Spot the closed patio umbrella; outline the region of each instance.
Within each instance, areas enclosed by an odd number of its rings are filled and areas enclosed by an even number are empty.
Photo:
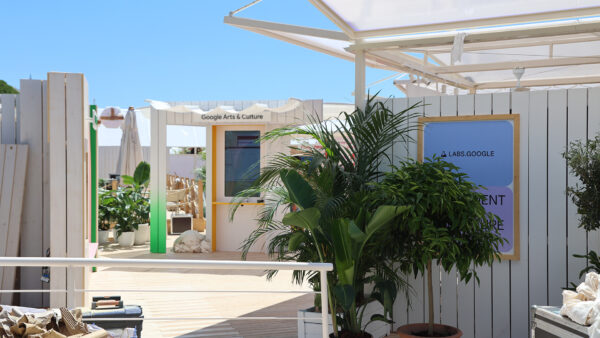
[[[121,141],[119,154],[116,171],[116,174],[133,176],[136,167],[143,159],[142,150],[140,142],[135,111],[133,107],[130,107],[126,115],[125,120],[121,127],[123,131]]]

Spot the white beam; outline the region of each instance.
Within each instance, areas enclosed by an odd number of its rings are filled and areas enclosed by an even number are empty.
[[[504,70],[509,70],[519,67],[526,68],[535,68],[554,67],[575,65],[596,64],[600,63],[600,56],[590,56],[586,57],[579,57],[557,58],[544,59],[521,61],[510,61],[489,63],[457,65],[449,66],[440,66],[428,67],[429,71],[439,74],[446,74],[472,72],[478,72]]]
[[[340,16],[321,0],[309,0],[312,4],[342,30],[347,35],[352,39],[356,38],[355,37],[355,31],[349,26],[347,22],[343,20]]]
[[[497,41],[474,43],[465,44],[462,51],[466,52],[488,50],[526,47],[537,46],[543,46],[589,42],[600,40],[600,36],[589,33],[582,34],[564,35],[544,37]],[[439,46],[405,49],[398,49],[401,51],[419,53],[429,52],[431,58],[435,54],[451,53],[452,45],[443,45]]]
[[[572,21],[568,21],[564,23],[551,23],[540,25],[529,25],[517,26],[513,28],[506,27],[490,29],[486,29],[470,31],[465,38],[464,42],[465,46],[474,43],[478,43],[502,41],[531,38],[551,37],[556,36],[600,32],[600,22],[596,21],[586,22]],[[415,35],[386,39],[384,41],[376,40],[376,42],[366,40],[348,47],[348,50],[366,49],[370,50],[381,49],[397,48],[402,50],[409,49],[444,46],[452,46],[454,41],[455,32],[444,32],[444,33],[425,35]]]
[[[365,53],[365,51],[357,51],[355,55],[355,106],[358,108],[363,109],[365,104],[366,78]]]
[[[299,46],[349,61],[354,62],[354,55],[351,53],[340,49],[328,48],[323,47],[293,38],[289,36],[283,35],[273,31],[240,25],[237,27],[259,34]],[[366,65],[370,67],[387,70],[395,70],[395,68],[381,64],[379,64],[371,60],[366,60]]]
[[[420,60],[404,54],[396,56],[402,60],[400,61],[394,60],[375,54],[365,52],[368,59],[371,59],[379,63],[387,65],[394,68],[396,70],[405,72],[424,77],[434,81],[440,82],[464,89],[470,89],[474,87],[474,83],[458,76],[452,75],[446,76],[442,75],[438,75],[426,69],[418,62],[412,59]]]
[[[549,86],[570,85],[591,84],[596,83],[600,83],[600,76],[580,76],[582,77],[560,78],[532,79],[533,80],[521,80],[521,86],[524,87]],[[475,88],[478,90],[487,89],[503,89],[516,87],[518,81],[512,80],[508,81],[486,82],[478,83]]]
[[[581,8],[549,12],[531,13],[490,18],[485,18],[469,20],[429,24],[369,30],[354,32],[354,38],[359,39],[363,39],[373,37],[378,37],[411,34],[418,34],[430,32],[445,31],[463,29],[470,29],[484,27],[511,25],[515,25],[534,22],[540,22],[585,17],[591,17],[600,15],[600,6],[592,6],[594,7]],[[308,0],[313,3],[322,1],[316,0]]]
[[[242,28],[249,27],[281,32],[303,35],[335,40],[345,41],[349,41],[349,37],[342,32],[322,29],[278,23],[258,20],[229,16],[224,16],[224,23]]]

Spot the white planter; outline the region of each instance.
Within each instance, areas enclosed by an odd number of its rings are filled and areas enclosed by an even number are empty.
[[[101,244],[105,244],[109,242],[109,238],[110,230],[98,230],[98,243]]]
[[[133,232],[124,232],[119,236],[118,237],[118,242],[121,247],[128,248],[133,246],[135,238],[135,233]]]
[[[150,231],[149,224],[147,223],[145,224],[139,224],[137,230],[134,230],[135,236],[134,245],[142,245],[149,241],[150,239]]]
[[[310,308],[310,309],[298,311],[298,338],[312,338],[321,337],[321,312],[314,312],[314,308]],[[391,328],[390,324],[380,321],[370,323],[366,331],[371,334],[375,338],[379,338],[384,337],[389,334]],[[383,307],[379,302],[375,302],[368,303],[363,316],[363,327],[370,319],[373,314],[383,314]],[[331,323],[331,315],[328,316],[329,322],[329,333],[333,333],[333,326]]]

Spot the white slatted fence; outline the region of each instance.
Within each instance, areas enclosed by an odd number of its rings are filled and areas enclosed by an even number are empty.
[[[477,268],[481,282],[479,286],[473,281],[467,284],[457,281],[456,271],[439,271],[434,274],[435,321],[458,326],[464,333],[464,337],[527,337],[529,333],[529,309],[531,305],[561,305],[561,289],[569,282],[579,282],[578,273],[586,264],[586,260],[571,257],[577,253],[585,253],[587,248],[599,250],[600,238],[597,232],[587,235],[580,227],[576,208],[566,194],[567,186],[577,182],[568,172],[567,164],[562,155],[570,141],[594,137],[600,130],[600,88],[580,88],[576,89],[414,98],[389,99],[386,103],[395,113],[414,103],[423,101],[428,105],[418,110],[419,114],[429,116],[482,115],[495,114],[520,114],[520,260],[496,262],[492,267]],[[416,293],[411,296],[412,307],[406,305],[406,295],[400,294],[395,307],[394,316],[398,326],[408,322],[421,322],[426,320],[427,297],[424,293],[423,277],[409,279]],[[395,165],[407,155],[416,159],[416,144],[406,146],[398,142],[393,151]]]

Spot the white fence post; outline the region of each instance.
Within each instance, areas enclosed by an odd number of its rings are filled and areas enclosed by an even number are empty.
[[[322,338],[327,338],[329,335],[328,324],[328,306],[327,287],[328,289],[327,280],[327,272],[324,270],[319,270],[320,276],[321,291],[320,289],[321,297],[321,304],[322,326]],[[334,330],[335,332],[335,327]]]

